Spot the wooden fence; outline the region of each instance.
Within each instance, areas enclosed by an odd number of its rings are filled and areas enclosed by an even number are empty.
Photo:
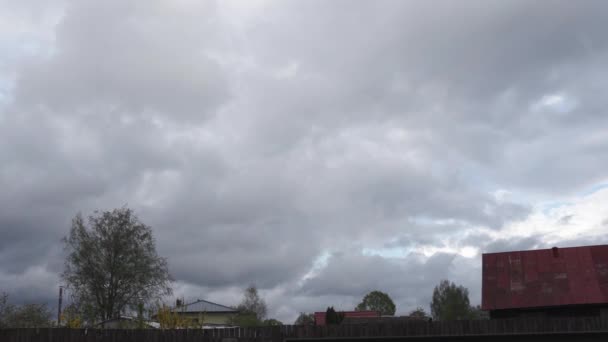
[[[441,322],[409,321],[372,324],[360,324],[329,326],[294,326],[290,325],[269,327],[214,329],[205,330],[193,329],[160,330],[148,329],[142,330],[45,328],[33,329],[8,329],[0,330],[0,342],[75,342],[80,341],[103,342],[120,342],[127,341],[142,342],[146,341],[155,342],[280,342],[288,340],[311,340],[316,339],[339,340],[380,338],[382,340],[399,337],[484,336],[547,334],[562,334],[601,333],[606,338],[608,331],[608,318],[565,318],[563,319],[528,319],[506,320],[462,321]]]

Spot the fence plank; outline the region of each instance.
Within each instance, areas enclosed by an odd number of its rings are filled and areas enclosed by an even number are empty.
[[[445,322],[437,321],[411,321],[325,326],[287,326],[210,329],[201,330],[193,329],[163,330],[78,329],[56,328],[21,329],[0,329],[0,341],[5,342],[119,342],[127,341],[144,342],[282,342],[286,339],[392,337],[435,336],[509,335],[516,334],[593,332],[608,332],[608,317],[585,317],[582,318],[532,319],[519,319]]]

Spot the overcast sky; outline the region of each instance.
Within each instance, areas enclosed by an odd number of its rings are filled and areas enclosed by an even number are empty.
[[[236,305],[246,285],[256,283],[269,305],[269,315],[290,324],[300,311],[320,311],[331,305],[343,310],[352,309],[368,291],[386,291],[396,302],[398,314],[406,314],[417,306],[428,308],[433,286],[445,277],[469,288],[472,304],[480,304],[481,252],[604,243],[608,229],[608,117],[606,110],[608,87],[608,1],[320,1],[76,0],[72,1],[0,0],[0,291],[7,291],[15,303],[42,302],[54,307],[63,263],[61,238],[67,234],[72,216],[129,205],[154,230],[159,254],[168,259],[176,296]]]

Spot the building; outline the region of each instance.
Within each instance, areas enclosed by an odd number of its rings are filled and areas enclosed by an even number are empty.
[[[383,324],[387,323],[390,324],[401,324],[406,322],[415,321],[428,321],[429,317],[400,316],[376,316],[374,317],[345,317],[341,323],[342,324]]]
[[[531,317],[601,316],[608,317],[608,245],[545,249],[482,254],[482,309],[489,311],[491,319],[500,318]]]
[[[344,314],[344,320],[348,319],[348,322],[352,322],[353,319],[362,318],[368,318],[381,317],[380,312],[376,311],[341,311],[340,314]],[[319,325],[322,326],[326,325],[326,312],[315,312],[314,315],[315,321],[315,325]]]
[[[155,329],[160,328],[160,324],[156,322],[150,321],[140,321],[136,318],[129,316],[121,316],[112,319],[106,320],[95,325],[95,327],[99,328],[108,329],[134,329],[138,328],[151,329]]]
[[[196,325],[200,325],[204,328],[219,328],[228,327],[232,325],[231,323],[238,314],[240,312],[233,308],[204,300],[200,300],[187,304],[182,304],[178,301],[172,311],[185,318],[186,318]]]

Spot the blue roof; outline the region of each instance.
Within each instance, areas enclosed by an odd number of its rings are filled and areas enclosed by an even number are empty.
[[[195,302],[183,305],[183,306],[175,308],[176,311],[181,312],[204,312],[208,313],[217,312],[231,312],[235,313],[239,312],[236,309],[226,306],[204,300],[197,300]]]

